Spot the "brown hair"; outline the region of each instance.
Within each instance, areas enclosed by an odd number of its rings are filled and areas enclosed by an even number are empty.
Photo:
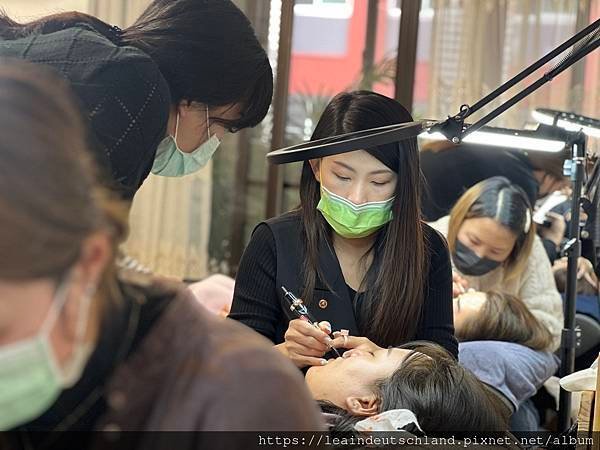
[[[444,349],[438,345],[428,342],[412,342],[398,347],[413,350],[389,378],[379,380],[372,388],[379,401],[379,413],[395,409],[407,409],[413,412],[425,434],[431,436],[451,432],[471,433],[484,432],[507,432],[510,412],[493,391],[480,381],[467,369],[462,366]],[[328,402],[319,402],[323,412],[336,414],[339,418],[334,424],[333,433],[353,432],[355,423],[365,418],[352,415],[347,411]]]
[[[552,344],[552,337],[548,329],[537,320],[522,301],[514,296],[493,291],[486,293],[487,299],[479,313],[467,318],[461,326],[456,329],[456,336],[459,341],[495,340],[515,343],[523,345],[535,350],[545,350]]]
[[[115,248],[125,234],[125,207],[109,197],[108,193],[97,187],[91,155],[86,146],[86,130],[75,102],[65,82],[45,68],[22,62],[3,60],[0,66],[0,188],[0,252],[0,279],[23,280],[49,277],[57,280],[64,276],[69,268],[78,261],[82,243],[92,232],[105,230],[113,236]],[[105,290],[110,288],[112,278],[107,274],[99,289]]]
[[[504,279],[508,280],[520,274],[525,270],[532,249],[536,231],[532,218],[531,206],[524,191],[504,177],[492,177],[473,186],[462,195],[451,211],[448,229],[447,238],[450,251],[455,252],[457,236],[464,221],[473,218],[491,218],[507,228],[516,235],[517,239],[512,251],[504,263],[505,272]]]
[[[423,226],[420,216],[420,174],[417,142],[415,138],[365,150],[399,175],[392,209],[393,219],[377,232],[374,245],[368,253],[373,256],[373,260],[358,290],[364,292],[360,301],[359,328],[361,334],[381,346],[396,345],[414,338],[422,310],[428,264]],[[370,91],[357,91],[338,94],[326,107],[313,133],[313,140],[376,127],[412,121],[410,114],[401,104],[392,99]],[[318,255],[321,246],[329,246],[332,250],[331,229],[317,209],[320,198],[320,187],[307,160],[304,164],[300,185],[301,213],[305,245],[303,298],[312,300],[317,276],[326,284],[326,279],[320,272]],[[397,270],[377,270],[391,266]]]
[[[564,161],[569,158],[569,151],[563,151],[554,153],[550,152],[541,152],[537,151],[529,152],[523,152],[531,164],[534,170],[540,170],[552,176],[557,180],[560,180],[565,178],[563,171]]]
[[[584,277],[581,279],[577,280],[577,289],[576,293],[582,295],[597,296],[599,291],[597,287],[592,284]],[[556,285],[558,292],[562,293],[566,293],[567,275],[567,268],[562,268],[560,269],[554,270],[554,277]]]

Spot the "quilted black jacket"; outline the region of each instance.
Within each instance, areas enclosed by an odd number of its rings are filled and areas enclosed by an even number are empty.
[[[170,102],[169,88],[156,63],[145,52],[130,46],[119,46],[117,37],[110,39],[94,30],[90,25],[83,24],[48,34],[37,34],[14,40],[0,40],[0,57],[22,58],[34,63],[50,66],[69,81],[89,121],[91,146],[97,159],[110,175],[108,183],[126,198],[132,198],[150,172],[157,147],[166,134]]]

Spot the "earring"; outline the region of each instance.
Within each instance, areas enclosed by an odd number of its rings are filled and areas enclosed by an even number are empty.
[[[207,129],[208,139],[210,139],[211,138],[210,131],[209,112],[209,108],[207,104],[206,106],[206,119]]]

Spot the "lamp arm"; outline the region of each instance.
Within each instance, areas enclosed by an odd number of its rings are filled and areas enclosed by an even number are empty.
[[[445,121],[432,127],[431,131],[439,131],[456,144],[466,135],[481,128],[512,106],[536,90],[588,54],[600,46],[600,18],[550,52],[471,106],[467,105],[462,105],[458,114],[449,118]],[[560,62],[535,82],[518,93],[472,125],[465,127],[464,123],[465,119],[497,98],[506,91],[531,74],[548,62],[565,51],[568,47],[581,43],[576,47]]]
[[[479,129],[511,107],[518,102],[532,93],[543,85],[550,81],[558,75],[588,54],[600,46],[600,26],[594,34],[595,38],[586,44],[552,69],[547,72],[535,82],[518,93],[476,122],[465,129],[461,138]]]

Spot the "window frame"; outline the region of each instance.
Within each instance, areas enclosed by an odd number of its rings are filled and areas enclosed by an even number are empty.
[[[327,0],[312,0],[312,4],[294,4],[294,15],[306,17],[312,17],[338,19],[348,19],[352,17],[354,10],[354,0],[344,0],[343,3],[328,3]]]

